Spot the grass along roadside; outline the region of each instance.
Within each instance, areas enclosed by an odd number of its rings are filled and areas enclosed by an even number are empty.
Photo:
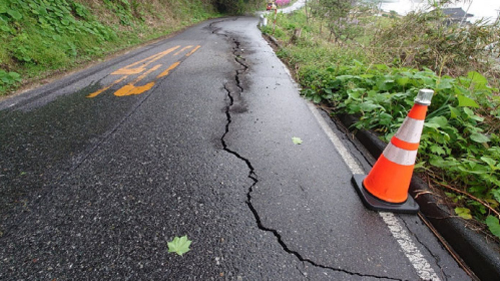
[[[408,18],[374,16],[369,9],[357,12],[357,17],[333,20],[340,26],[332,26],[330,20],[322,19],[322,13],[311,8],[288,15],[278,14],[275,29],[272,25],[263,28],[263,32],[271,34],[282,42],[283,48],[276,53],[287,63],[304,89],[302,94],[316,103],[322,103],[332,109],[332,114],[346,113],[358,116],[359,120],[354,127],[375,130],[386,143],[401,125],[419,89],[431,87],[435,92],[423,132],[415,171],[427,177],[432,187],[442,190],[456,215],[468,220],[478,222],[484,232],[498,240],[500,236],[500,136],[500,99],[498,87],[498,71],[484,52],[469,49],[477,46],[463,39],[473,35],[475,44],[486,44],[487,40],[478,36],[490,36],[489,32],[498,34],[498,24],[489,26],[471,26],[460,38],[444,40],[439,36],[449,36],[451,32],[461,35],[459,26],[445,27],[434,17],[430,20],[427,15],[410,14]],[[399,41],[386,35],[403,28],[399,25],[408,26],[409,22],[414,22],[415,30],[407,30],[408,36]],[[463,50],[475,59],[465,59],[462,55]],[[426,41],[414,40],[425,33],[427,37]]]
[[[158,0],[145,1],[111,0],[96,1],[86,0],[5,0],[0,3],[0,37],[2,41],[0,45],[0,97],[12,93],[20,88],[58,73],[62,73],[136,45],[171,34],[183,28],[206,19],[221,16],[215,10],[212,1],[196,0],[174,0],[166,2]]]

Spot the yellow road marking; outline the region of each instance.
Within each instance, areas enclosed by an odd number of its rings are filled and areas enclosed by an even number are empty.
[[[125,96],[129,95],[140,94],[152,88],[155,84],[155,82],[151,82],[143,86],[135,86],[134,84],[138,83],[139,82],[148,75],[152,72],[153,72],[162,66],[161,64],[158,64],[147,71],[141,75],[134,81],[133,82],[126,85],[121,88],[114,93],[115,96]]]
[[[174,54],[174,56],[177,56],[178,55],[184,51],[189,49],[193,47],[194,46],[189,45],[183,48],[179,51]]]
[[[199,45],[195,47],[192,51],[187,54],[186,53],[186,57],[188,57],[198,50],[201,46]]]
[[[110,73],[113,75],[117,75],[122,74],[129,75],[136,74],[140,73],[144,71],[148,65],[160,59],[166,55],[179,48],[181,46],[176,46],[165,51],[161,52],[142,60],[129,65],[115,71],[116,72]],[[134,67],[138,65],[140,65],[139,67],[133,68]]]
[[[115,96],[125,96],[141,94],[149,90],[154,86],[157,79],[167,76],[173,70],[183,61],[182,59],[172,64],[165,70],[158,75],[153,81],[141,86],[136,86],[136,84],[153,72],[159,69],[163,64],[158,64],[148,69],[148,66],[181,47],[182,46],[178,45],[169,49],[128,65],[111,73],[111,75],[124,75],[124,76],[116,80],[110,85],[88,95],[87,98],[93,98],[106,91],[115,85],[120,83],[127,79],[131,75],[143,73],[134,80],[134,81],[123,86],[114,93]],[[176,52],[173,56],[178,55],[194,47],[192,45],[188,45]],[[199,45],[184,56],[188,57],[198,50],[201,46]]]
[[[130,84],[125,85],[114,93],[115,96],[125,96],[141,94],[146,91],[150,90],[155,84],[155,82],[151,82],[147,84],[142,86],[137,86]]]
[[[88,95],[87,98],[93,98],[105,91],[112,87],[113,86],[121,82],[127,78],[129,76],[124,76],[118,79],[108,86],[97,91]]]
[[[168,69],[164,71],[155,78],[161,78],[168,75],[170,71],[171,71],[177,67],[180,63],[180,61],[178,61],[176,62],[171,65],[170,65]]]

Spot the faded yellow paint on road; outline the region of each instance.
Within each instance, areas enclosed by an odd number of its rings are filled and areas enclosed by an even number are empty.
[[[126,85],[121,88],[114,93],[115,96],[124,96],[129,95],[140,94],[150,89],[154,86],[155,82],[150,82],[143,86],[135,86],[135,84],[139,82],[146,77],[146,76],[155,71],[163,65],[159,64],[158,64],[141,75],[134,81],[133,82]]]
[[[190,49],[191,48],[193,47],[190,45],[187,46],[183,48],[179,51],[174,54],[174,56],[177,56],[178,55],[186,50]]]
[[[192,51],[187,54],[186,53],[186,57],[188,57],[198,50],[201,46],[199,45],[195,47]]]
[[[181,46],[176,46],[165,51],[154,55],[142,60],[129,65],[124,67],[110,74],[117,75],[122,74],[129,75],[141,73],[145,70],[148,65],[160,59],[175,50],[179,48]],[[131,68],[136,66],[139,65],[141,65],[140,66],[136,68]]]
[[[173,63],[169,68],[157,76],[157,78],[160,78],[168,75],[170,72],[171,71],[177,67],[180,63],[178,60],[177,62]]]
[[[181,47],[180,45],[166,50],[141,60],[128,65],[111,73],[111,75],[124,75],[107,86],[86,96],[89,98],[93,98],[106,91],[116,85],[121,83],[131,76],[141,74],[133,81],[122,86],[121,88],[114,92],[114,95],[120,97],[141,94],[151,89],[155,84],[157,79],[159,79],[169,75],[171,71],[181,64],[182,61],[198,50],[201,46],[199,45],[194,48],[190,45],[183,47],[172,56],[176,56],[192,48],[192,50],[179,60],[170,65],[167,69],[158,74],[152,81],[148,81],[143,85],[136,85],[152,73],[159,69],[164,65],[159,63],[153,66],[149,66]]]
[[[127,78],[129,76],[123,76],[115,81],[110,85],[95,92],[88,95],[87,98],[91,98],[95,97],[101,93],[107,90],[113,86],[121,82]]]

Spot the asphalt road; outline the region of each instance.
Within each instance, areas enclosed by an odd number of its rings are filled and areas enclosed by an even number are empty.
[[[136,50],[0,103],[0,280],[470,280],[417,216],[377,213],[364,208],[350,182],[352,173],[369,171],[368,161],[332,123],[299,96],[299,89],[256,27],[258,18],[241,17],[212,20],[195,26],[176,36]],[[168,252],[167,242],[184,234],[192,241],[191,251],[181,256]],[[292,143],[292,137],[301,137],[303,144]]]

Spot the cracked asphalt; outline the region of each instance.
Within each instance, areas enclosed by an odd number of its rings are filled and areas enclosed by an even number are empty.
[[[299,95],[299,89],[256,27],[258,18],[237,17],[207,21],[173,37],[136,50],[0,103],[0,280],[423,280],[429,271],[433,280],[470,280],[417,216],[394,216],[395,224],[409,237],[403,241],[386,222],[384,216],[365,209],[350,183],[352,172],[313,114],[309,106]],[[367,172],[370,166],[364,156],[332,122],[325,118],[328,129],[340,138],[355,161]],[[184,234],[192,241],[191,251],[181,256],[168,253],[167,241]],[[118,97],[118,89],[124,85],[135,90],[134,94]],[[417,252],[428,268],[422,269],[414,259]],[[413,255],[406,252],[408,240],[414,244]],[[302,145],[292,143],[292,137],[301,137]],[[141,92],[145,85],[152,85],[149,90]]]

